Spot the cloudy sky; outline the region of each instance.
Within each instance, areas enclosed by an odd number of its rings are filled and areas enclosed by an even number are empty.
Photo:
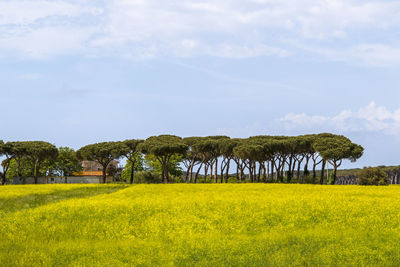
[[[77,148],[87,143],[130,138],[145,138],[153,134],[169,133],[183,136],[224,134],[236,137],[264,134],[287,135],[326,132],[344,134],[366,148],[365,156],[357,163],[344,166],[387,165],[400,164],[400,90],[400,1],[322,0],[197,0],[55,0],[0,0],[0,97],[1,117],[0,140],[46,140],[55,144]]]

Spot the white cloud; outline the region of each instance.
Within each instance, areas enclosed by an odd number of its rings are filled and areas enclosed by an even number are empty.
[[[289,129],[305,128],[322,131],[336,131],[345,133],[346,132],[362,132],[366,131],[371,132],[380,132],[400,138],[400,108],[396,110],[392,111],[383,106],[378,106],[373,102],[365,107],[360,108],[359,111],[345,110],[333,116],[308,115],[303,113],[299,114],[292,113],[288,114],[279,120],[282,123]]]
[[[90,13],[95,14],[99,14],[100,10],[94,7],[87,7],[80,5],[72,4],[65,1],[49,1],[39,0],[32,1],[26,0],[18,1],[6,1],[0,2],[0,25],[28,25],[39,22],[40,20],[63,16],[68,17],[75,17],[84,14]]]
[[[169,0],[165,1],[149,0],[70,1],[64,0],[50,1],[43,0],[33,1],[21,0],[0,2],[0,54],[6,55],[11,50],[19,52],[26,56],[43,57],[61,54],[77,53],[94,56],[113,55],[128,57],[191,56],[206,55],[219,57],[240,58],[263,56],[287,56],[303,52],[319,54],[328,59],[355,62],[365,65],[374,65],[383,66],[400,64],[400,46],[383,33],[397,32],[400,24],[400,1],[323,0],[295,0],[291,1],[271,0],[251,0],[247,1],[233,0]]]
[[[89,24],[84,22],[83,18],[101,15],[101,9],[94,7],[70,3],[66,1],[6,1],[0,3],[0,56],[8,56],[17,54],[18,57],[44,58],[55,55],[68,55],[83,51],[86,47],[85,42],[91,38],[98,28]]]

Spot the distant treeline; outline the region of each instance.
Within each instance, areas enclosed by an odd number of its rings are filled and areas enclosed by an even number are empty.
[[[80,160],[94,161],[100,164],[103,170],[103,182],[105,182],[110,163],[121,158],[126,158],[130,170],[128,182],[134,183],[134,173],[142,163],[143,155],[152,159],[153,165],[157,165],[163,182],[168,184],[171,173],[171,164],[186,166],[181,181],[195,184],[199,179],[199,175],[203,169],[202,179],[221,183],[229,181],[229,172],[233,169],[237,180],[251,182],[294,182],[328,183],[335,184],[337,170],[346,159],[354,162],[363,155],[363,147],[354,143],[345,136],[326,133],[321,134],[296,136],[254,136],[247,138],[231,138],[227,136],[190,137],[183,138],[171,135],[152,136],[145,140],[134,139],[122,141],[97,143],[88,145],[81,148],[76,152],[72,149],[63,147],[59,148],[47,142],[39,141],[30,141],[4,142],[0,140],[0,155],[5,158],[2,162],[1,182],[5,184],[8,172],[12,166],[16,176],[23,177],[23,171],[22,166],[29,166],[31,175],[35,178],[35,183],[40,175],[52,175],[67,176],[81,169]],[[324,180],[327,164],[332,165],[333,171],[329,181]]]

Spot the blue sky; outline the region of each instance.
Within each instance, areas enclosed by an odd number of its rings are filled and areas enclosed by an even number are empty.
[[[400,74],[400,1],[314,0],[248,0],[158,1],[154,0],[60,1],[11,1],[1,0],[0,6],[0,85],[2,114],[0,140],[46,140],[55,144],[77,148],[88,143],[131,138],[144,138],[156,134],[169,133],[183,136],[224,134],[236,137],[264,134],[295,135],[328,131],[345,135],[366,148],[365,156],[357,163],[343,166],[388,165],[399,165],[397,153],[400,148]]]

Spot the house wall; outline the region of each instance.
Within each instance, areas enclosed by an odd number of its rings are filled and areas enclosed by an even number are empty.
[[[62,177],[39,177],[38,180],[38,184],[66,184],[64,183],[71,184],[97,184],[101,183],[102,177],[100,176],[83,176],[77,177],[71,176],[66,178]],[[32,177],[26,177],[24,178],[17,177],[13,178],[13,184],[34,184],[34,178]]]
[[[93,171],[102,172],[103,168],[102,165],[97,162],[93,161],[82,161],[82,167],[84,172],[87,171],[91,172]],[[109,163],[109,166],[114,166],[112,167],[118,168],[119,161],[113,160]]]

